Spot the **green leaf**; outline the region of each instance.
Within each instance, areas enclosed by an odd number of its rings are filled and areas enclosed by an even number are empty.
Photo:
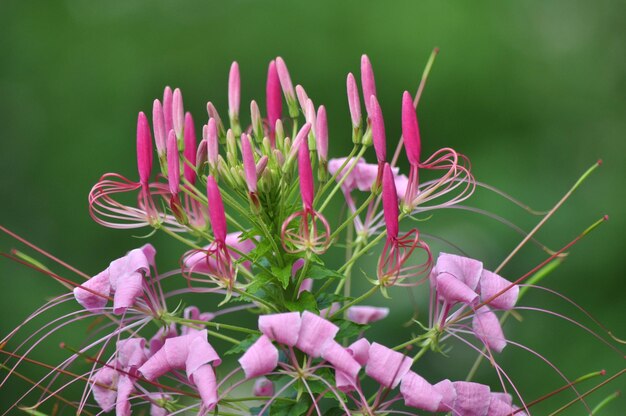
[[[307,277],[317,280],[322,279],[329,279],[327,278],[336,279],[340,279],[344,277],[342,274],[336,272],[336,271],[332,270],[320,265],[312,265],[307,273]]]
[[[339,319],[334,321],[339,327],[340,329],[336,337],[337,339],[348,338],[356,337],[357,336],[368,329],[369,329],[370,325],[362,325],[343,319]]]
[[[270,407],[268,415],[275,416],[300,416],[306,414],[311,404],[309,400],[300,399],[297,403],[289,403],[277,401],[273,402]]]
[[[245,352],[260,336],[259,334],[252,334],[242,340],[239,344],[235,345],[225,352],[224,355],[229,355],[241,353]]]
[[[317,312],[319,312],[317,304],[314,295],[307,291],[304,291],[296,301],[286,301],[285,306],[291,311],[295,311],[302,312],[306,310]]]
[[[279,281],[284,290],[289,286],[291,278],[291,272],[292,266],[288,265],[282,268],[275,266],[271,266],[271,270],[274,275]]]
[[[317,305],[320,310],[331,307],[332,304],[336,302],[347,302],[353,299],[342,295],[331,293],[323,293],[318,296],[317,301]]]

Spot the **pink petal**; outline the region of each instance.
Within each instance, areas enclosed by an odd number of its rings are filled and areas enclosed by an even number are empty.
[[[362,366],[368,362],[369,358],[369,354],[370,344],[365,338],[361,338],[350,345],[347,349],[353,356],[358,363]]]
[[[192,184],[195,184],[196,176],[195,166],[196,166],[196,150],[197,141],[193,119],[190,113],[188,111],[185,116],[184,129],[184,148],[183,152],[184,160],[183,170],[185,179]]]
[[[383,319],[387,316],[389,312],[389,308],[384,307],[364,306],[353,306],[347,309],[347,319],[352,321],[358,324],[367,324]]]
[[[500,400],[492,395],[491,400],[489,406],[486,416],[508,416],[512,414],[516,409],[509,403],[503,402],[505,401]]]
[[[308,95],[304,89],[301,85],[296,85],[295,89],[298,102],[302,110],[306,109],[306,104],[309,99]]]
[[[185,365],[187,375],[193,374],[201,365],[212,363],[212,365],[216,366],[220,365],[222,361],[217,353],[207,340],[207,330],[203,330],[191,334],[187,337],[192,337],[189,341],[189,352],[186,358]]]
[[[365,192],[370,192],[372,187],[376,180],[378,176],[379,168],[377,164],[359,163],[354,169],[355,178],[356,186],[360,191]]]
[[[487,306],[483,306],[475,312],[473,319],[472,326],[473,331],[476,337],[493,351],[500,352],[506,347],[506,341],[497,315],[490,310]]]
[[[110,295],[111,287],[109,277],[109,270],[108,268],[88,280],[78,287],[73,289],[74,296],[77,302],[86,309],[91,312],[100,312],[106,305],[108,301],[107,297]]]
[[[502,392],[492,392],[491,394],[492,400],[498,400],[510,405],[512,405],[513,401],[511,394]]]
[[[480,280],[479,288],[478,290],[481,296],[481,301],[486,301],[496,295],[510,286],[511,282],[495,273],[485,270],[483,270]],[[489,302],[489,306],[496,309],[509,310],[513,308],[516,304],[519,292],[519,288],[516,284]]]
[[[134,306],[137,300],[143,293],[143,274],[136,272],[131,274],[123,276],[117,279],[117,288],[114,295],[113,306],[113,312],[116,314],[120,314],[126,311],[127,308]]]
[[[356,174],[357,166],[350,173],[347,177],[342,184],[342,188],[345,192],[349,192],[357,188],[356,180],[357,172]],[[335,159],[330,159],[328,165],[329,171],[332,175],[336,174],[348,158],[333,158]],[[345,176],[349,166],[351,165],[352,161],[349,161],[346,165],[344,169],[338,174],[336,179],[338,183]],[[356,164],[365,163],[364,159],[360,159]]]
[[[356,385],[356,379],[361,366],[353,357],[348,350],[334,340],[330,340],[326,345],[322,353],[322,358],[330,363],[337,371],[342,373],[348,377]]]
[[[166,327],[161,327],[154,336],[150,339],[149,344],[150,354],[153,355],[162,348],[164,344],[166,339],[172,338],[178,335],[176,331],[176,325],[173,323]]]
[[[274,370],[278,364],[278,351],[267,336],[263,335],[253,344],[249,347],[242,357],[238,360],[244,372],[247,379],[265,375]]]
[[[274,383],[268,379],[264,377],[259,377],[255,382],[253,389],[253,395],[259,397],[268,397],[274,395]]]
[[[215,373],[213,367],[207,364],[200,367],[188,378],[192,381],[197,388],[203,404],[208,410],[212,410],[218,402],[217,387],[217,383]]]
[[[473,290],[476,290],[482,274],[483,268],[482,262],[466,257],[444,253],[441,253],[437,259],[436,268],[436,273],[448,273],[460,280]]]
[[[164,345],[145,362],[138,370],[146,379],[150,381],[154,380],[172,370],[172,368],[167,359],[167,355],[165,351],[165,347],[169,341],[177,338],[169,338],[171,339],[166,339]]]
[[[490,401],[490,390],[489,386],[471,382],[458,381],[453,383],[455,389],[457,394],[457,397],[453,411],[453,416],[486,416]]]
[[[340,328],[327,320],[306,310],[302,315],[301,325],[296,347],[312,357],[319,357],[327,343],[333,340]]]
[[[284,61],[281,57],[276,57],[276,68],[280,83],[287,102],[291,102],[295,99],[295,95],[293,85],[286,65]]]
[[[320,311],[319,315],[324,318],[330,317],[331,316],[335,314],[341,308],[341,304],[338,302],[334,302],[328,307],[320,310]]]
[[[412,362],[411,358],[375,342],[373,342],[369,350],[369,359],[366,368],[366,374],[375,380],[383,386],[389,388],[395,388],[410,369]]]
[[[144,338],[128,338],[117,342],[116,347],[118,356],[117,361],[126,370],[140,367],[147,359],[145,347],[146,342]]]
[[[436,411],[442,412],[447,411],[451,411],[455,406],[457,398],[457,393],[453,383],[447,379],[438,383],[433,386],[434,390],[441,394],[442,398],[440,405]]]
[[[361,122],[361,110],[359,96],[358,88],[356,82],[352,73],[349,73],[347,79],[347,91],[349,107],[353,127],[359,126]]]
[[[143,112],[140,112],[138,116],[137,125],[137,162],[140,180],[143,185],[147,185],[149,181],[152,168],[153,155],[152,140],[150,132],[150,127],[147,118]]]
[[[387,230],[387,237],[393,239],[397,238],[399,233],[399,211],[398,198],[393,175],[390,165],[386,163],[383,169],[382,188],[382,196],[384,217]]]
[[[408,183],[408,177],[405,175],[396,175],[395,178],[395,185],[397,190],[397,194],[399,199],[404,200]]]
[[[108,366],[103,366],[96,372],[91,380],[93,396],[95,400],[104,412],[110,412],[115,406],[117,395],[116,387],[119,376],[118,371],[114,368],[110,368],[115,366],[115,362],[111,362]],[[111,388],[104,387],[106,386]]]
[[[304,278],[306,279],[303,279],[299,289],[298,296],[299,297],[300,296],[302,292],[310,292],[312,291],[313,283],[313,279],[309,278]]]
[[[402,379],[400,390],[407,406],[423,410],[434,412],[439,408],[443,396],[429,383],[423,378],[417,374],[411,371],[409,371]]]
[[[130,396],[134,390],[133,382],[129,376],[125,375],[121,375],[118,382],[117,387],[116,415],[117,416],[130,416],[131,414]]]
[[[369,101],[371,96],[376,96],[376,89],[373,69],[370,61],[367,55],[362,55],[361,60],[361,81],[366,109],[370,117],[372,117],[372,108]]]
[[[421,141],[417,118],[411,95],[406,91],[405,91],[402,98],[402,132],[404,140],[407,157],[411,165],[416,166],[419,164],[421,151]]]
[[[290,312],[286,313],[283,313],[267,315],[260,315],[258,321],[258,328],[262,333],[271,339],[281,344],[292,347],[296,345],[301,326],[301,318],[299,312]]]
[[[451,304],[459,302],[469,305],[474,305],[478,303],[479,297],[473,290],[460,280],[447,273],[442,273],[436,276],[436,288],[438,297]]]

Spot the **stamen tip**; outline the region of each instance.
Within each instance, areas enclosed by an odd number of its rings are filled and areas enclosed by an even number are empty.
[[[59,344],[59,348],[64,349],[66,348],[66,343],[64,342],[60,342]]]
[[[435,47],[433,51],[435,53],[433,54],[438,54],[440,52],[440,48],[439,47]]]
[[[598,166],[601,166],[603,164],[603,160],[602,159],[598,159],[596,163],[597,163]]]
[[[607,370],[603,369],[600,371],[600,375],[604,376],[606,375],[606,371]]]
[[[607,214],[606,213],[603,217],[604,222],[605,221],[608,221],[609,219],[609,215]]]

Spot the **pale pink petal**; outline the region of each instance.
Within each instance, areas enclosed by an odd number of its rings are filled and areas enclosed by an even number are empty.
[[[81,286],[74,288],[73,293],[77,302],[90,312],[100,312],[106,305],[111,291],[111,287],[109,277],[109,270],[108,268],[86,281]]]
[[[114,295],[113,310],[114,314],[121,314],[128,308],[133,306],[138,298],[143,294],[143,274],[136,272],[131,274],[123,276],[117,279],[117,288]]]
[[[436,268],[436,273],[447,273],[452,275],[467,285],[470,289],[475,290],[478,286],[483,269],[483,265],[482,262],[466,257],[445,253],[441,253],[437,259]]]
[[[189,352],[185,362],[186,374],[193,374],[201,365],[212,363],[212,365],[216,366],[220,365],[222,361],[217,353],[207,340],[207,330],[203,330],[189,335],[190,339],[189,346]]]
[[[332,340],[327,343],[322,352],[322,358],[329,362],[337,371],[342,373],[348,377],[354,385],[356,383],[356,379],[361,366],[353,357],[349,351],[340,344],[333,340]]]
[[[441,394],[442,398],[440,405],[437,411],[441,412],[446,411],[451,411],[455,406],[457,398],[457,393],[453,383],[447,379],[442,381],[441,381],[433,386],[434,390]]]
[[[488,306],[484,306],[477,310],[473,318],[472,327],[475,336],[492,350],[499,353],[505,348],[507,344],[498,318],[496,314],[489,310]]]
[[[511,282],[495,273],[485,270],[483,270],[480,280],[479,291],[482,301],[486,301],[495,295],[496,295],[510,286]],[[519,292],[519,287],[515,285],[489,302],[489,306],[498,309],[509,310],[513,308],[516,304]]]
[[[442,299],[451,304],[459,302],[469,305],[474,305],[478,303],[479,297],[472,289],[452,275],[447,273],[440,273],[436,278],[436,288],[439,299]]]
[[[118,355],[117,360],[120,365],[127,371],[141,366],[147,360],[145,346],[146,342],[144,338],[128,338],[117,342],[116,347]]]
[[[371,189],[377,178],[379,169],[377,164],[360,163],[353,171],[355,178],[356,187],[363,192],[367,192],[371,191]]]
[[[508,416],[512,414],[515,410],[511,404],[504,401],[500,400],[492,394],[489,406],[487,413],[487,416]]]
[[[115,366],[115,362],[108,363],[111,367],[107,366],[103,366],[96,372],[91,380],[93,396],[95,400],[104,412],[110,412],[115,406],[117,395],[116,387],[119,376],[119,372],[114,368],[110,368]]]
[[[251,345],[241,358],[238,360],[245,374],[247,379],[265,375],[274,370],[278,364],[278,351],[267,336],[262,335],[255,343]]]
[[[172,368],[169,363],[167,359],[167,355],[164,350],[166,346],[168,341],[176,338],[169,338],[171,339],[166,339],[164,345],[149,358],[138,370],[144,377],[146,379],[150,381],[154,380],[170,371]]]
[[[149,344],[150,354],[152,355],[162,348],[164,344],[166,339],[172,338],[177,336],[176,325],[175,323],[172,323],[166,327],[161,327],[151,339],[150,338]]]
[[[334,302],[332,303],[331,303],[330,307],[326,308],[320,310],[320,316],[324,318],[330,317],[331,316],[335,314],[341,308],[341,304],[338,302]]]
[[[387,316],[389,312],[389,308],[384,307],[364,306],[353,306],[347,309],[347,319],[352,321],[358,324],[367,324],[383,319]]]
[[[157,405],[155,402],[161,400],[170,401],[173,399],[170,395],[159,393],[150,393],[149,396],[152,401],[150,409],[150,416],[167,416],[169,413],[169,411],[163,407]]]
[[[299,312],[289,312],[284,313],[265,315],[260,315],[258,321],[258,328],[262,333],[271,339],[281,344],[292,347],[296,345],[301,326],[301,318]]]
[[[306,310],[302,315],[301,325],[296,347],[312,357],[319,357],[321,354],[327,342],[333,340],[340,328],[327,320]]]
[[[490,387],[479,383],[459,381],[453,383],[457,396],[453,412],[453,416],[486,416],[490,401]]]
[[[118,382],[117,387],[116,415],[117,416],[130,416],[131,413],[130,396],[134,390],[133,382],[129,376],[125,375],[121,375]]]
[[[353,356],[358,363],[362,366],[368,362],[369,358],[369,354],[370,344],[365,338],[361,338],[350,345],[347,349]]]
[[[406,194],[406,190],[408,185],[408,177],[405,175],[396,175],[395,178],[395,184],[397,192],[397,194],[399,199],[404,200]]]
[[[218,402],[217,387],[217,382],[214,370],[212,366],[207,364],[198,368],[193,374],[189,375],[189,379],[193,382],[197,389],[203,404],[208,410],[212,410]]]
[[[395,388],[410,369],[412,362],[411,358],[375,342],[373,342],[369,350],[369,359],[366,368],[366,374],[383,386],[389,388]]]
[[[432,412],[436,412],[441,403],[443,396],[429,383],[423,378],[417,374],[411,371],[409,371],[402,379],[400,390],[401,393],[407,406]]]
[[[254,384],[253,391],[253,395],[257,397],[268,397],[274,395],[274,383],[268,379],[264,377],[259,377]]]
[[[509,405],[512,405],[513,401],[511,394],[502,392],[492,392],[491,395],[492,399],[495,399],[503,402]]]

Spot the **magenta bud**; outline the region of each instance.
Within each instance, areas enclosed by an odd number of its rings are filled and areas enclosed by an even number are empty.
[[[238,118],[239,111],[240,105],[240,75],[238,63],[235,60],[230,67],[228,87],[229,116],[232,118]]]
[[[305,105],[305,121],[311,125],[311,131],[310,133],[314,136],[316,136],[316,127],[317,129],[316,122],[316,112],[314,104],[311,99],[307,99],[307,101]]]
[[[213,176],[209,175],[207,178],[207,192],[209,216],[215,239],[217,241],[225,242],[227,232],[225,211],[220,191],[218,186]]]
[[[314,186],[311,162],[309,152],[308,140],[306,138],[310,129],[310,123],[305,123],[296,138],[296,142],[299,141],[298,154],[298,170],[300,178],[300,190],[304,207],[308,209],[312,209],[314,194]]]
[[[399,220],[398,222],[399,214],[398,199],[393,172],[389,164],[385,163],[383,170],[382,189],[382,199],[385,223],[387,228],[387,238],[397,239],[399,230]]]
[[[269,397],[274,395],[274,383],[265,377],[259,377],[255,382],[253,389],[253,395],[257,397]]]
[[[411,165],[415,166],[419,165],[421,150],[421,143],[418,122],[412,98],[409,92],[405,91],[402,98],[402,131],[407,157]]]
[[[159,156],[165,154],[166,150],[166,133],[164,120],[163,109],[161,103],[158,99],[155,99],[153,103],[153,129],[157,152]]]
[[[363,93],[364,101],[368,116],[372,117],[372,112],[371,103],[369,97],[376,96],[376,89],[374,75],[371,63],[367,55],[362,55],[361,60],[361,81]]]
[[[318,156],[320,160],[325,161],[328,159],[328,132],[327,117],[325,108],[323,105],[318,108],[316,120],[317,124],[316,133],[317,148]]]
[[[219,154],[219,146],[217,124],[216,120],[214,118],[210,118],[205,130],[206,130],[206,136],[204,137],[207,141],[207,156],[209,165],[213,167],[217,165]]]
[[[163,101],[163,116],[165,131],[166,136],[170,130],[173,129],[173,114],[172,110],[173,106],[173,96],[172,89],[168,86],[164,88]]]
[[[378,162],[383,164],[386,160],[386,139],[384,122],[382,112],[377,99],[374,95],[370,95],[370,109],[368,110],[370,115],[372,126],[373,143]]]
[[[209,118],[213,118],[215,121],[217,129],[220,134],[225,135],[226,133],[225,129],[222,123],[221,119],[217,110],[214,105],[210,102],[207,102],[207,111]]]
[[[172,195],[178,195],[180,188],[180,176],[179,155],[176,136],[173,130],[170,130],[167,140],[167,154],[168,176],[168,180],[169,190]]]
[[[291,78],[286,65],[284,61],[281,57],[277,57],[275,61],[276,63],[276,68],[280,83],[286,100],[293,102],[295,98],[294,88],[292,83]]]
[[[274,60],[270,62],[268,70],[266,86],[266,103],[268,123],[270,131],[270,140],[273,148],[275,144],[274,134],[276,121],[282,117],[282,107],[281,86],[276,67],[275,61]]]
[[[304,111],[306,107],[306,102],[307,102],[309,98],[306,92],[302,86],[298,84],[295,88],[296,93],[299,104],[302,110]]]
[[[137,147],[137,160],[140,182],[143,186],[148,184],[152,168],[153,156],[152,140],[150,132],[150,127],[147,118],[143,112],[140,112],[138,116],[136,141]]]
[[[196,173],[195,169],[196,163],[196,138],[195,129],[192,116],[188,111],[185,116],[184,133],[184,149],[183,153],[184,159],[184,176],[186,180],[192,184],[194,184],[196,179]]]
[[[243,133],[241,136],[241,143],[243,163],[246,182],[250,193],[256,193],[257,189],[257,178],[256,167],[254,158],[254,154],[250,140],[247,134]]]
[[[172,113],[173,121],[173,127],[176,134],[177,138],[182,138],[183,131],[184,127],[184,111],[182,94],[179,88],[175,88],[173,95]]]
[[[358,128],[361,124],[361,112],[359,96],[358,89],[355,79],[352,73],[349,73],[347,79],[347,91],[349,107],[353,128]]]

